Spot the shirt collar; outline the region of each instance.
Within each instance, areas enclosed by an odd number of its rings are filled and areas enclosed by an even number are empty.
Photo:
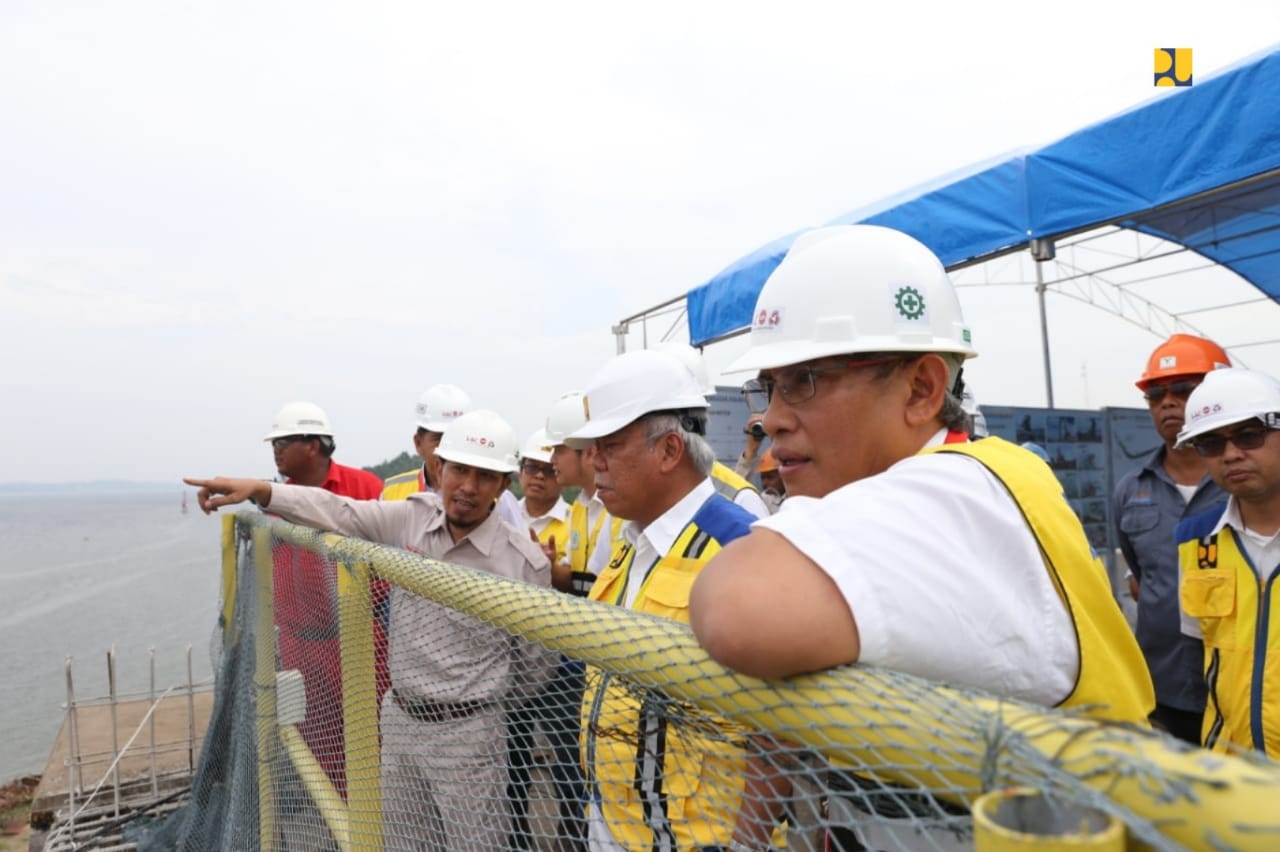
[[[920,450],[927,449],[944,444],[949,433],[948,429],[944,427],[938,430],[926,443]]]
[[[596,507],[603,507],[603,503],[595,493],[588,497],[583,491],[580,490],[574,501],[576,505],[581,505],[586,507],[590,510]]]
[[[703,480],[669,509],[642,530],[635,522],[628,521],[623,528],[623,533],[634,546],[642,534],[660,556],[666,554],[703,504],[717,492],[709,477]]]
[[[1229,526],[1242,535],[1246,535],[1261,545],[1266,546],[1270,541],[1274,540],[1279,533],[1270,537],[1264,536],[1247,529],[1240,514],[1238,502],[1235,496],[1231,494],[1228,498],[1225,509],[1210,534],[1220,534],[1225,527]]]
[[[565,520],[569,511],[569,505],[564,501],[562,497],[558,497],[552,508],[542,515],[535,517],[529,514],[525,498],[521,498],[519,502],[521,511],[525,519],[531,522],[544,518],[561,521]]]
[[[488,557],[494,548],[498,537],[502,530],[503,524],[496,502],[488,516],[478,525],[470,530],[463,538],[451,544],[450,548],[460,546],[468,541],[482,556]],[[447,524],[447,518],[442,508],[433,523],[428,525],[428,529],[441,529],[444,535],[451,537]]]

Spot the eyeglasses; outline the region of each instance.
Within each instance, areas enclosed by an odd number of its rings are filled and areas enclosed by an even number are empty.
[[[1199,386],[1202,380],[1181,380],[1165,385],[1152,385],[1143,391],[1146,401],[1155,403],[1161,401],[1170,393],[1179,398],[1186,399],[1195,388]]]
[[[1240,451],[1255,450],[1263,446],[1271,429],[1263,426],[1255,426],[1242,429],[1230,435],[1215,433],[1206,434],[1192,439],[1191,444],[1200,456],[1209,457],[1220,457],[1225,451],[1227,442],[1234,444]]]
[[[521,466],[521,471],[525,474],[531,476],[539,476],[545,478],[553,478],[555,474],[553,466],[529,461],[524,461]]]
[[[275,438],[271,441],[271,445],[274,450],[282,450],[290,444],[296,442],[308,440],[313,436],[299,435],[292,435]]]
[[[775,370],[769,375],[763,375],[744,384],[742,392],[752,413],[764,413],[772,399],[775,389],[784,401],[793,405],[805,402],[813,398],[817,393],[816,376],[825,373],[882,365],[907,360],[903,355],[844,362],[825,366],[799,366]]]

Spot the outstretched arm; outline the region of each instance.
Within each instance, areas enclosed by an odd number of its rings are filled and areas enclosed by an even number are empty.
[[[197,501],[201,510],[208,514],[223,506],[233,505],[249,500],[262,507],[268,506],[271,498],[271,483],[257,479],[216,477],[211,479],[184,478],[184,483],[198,488]]]
[[[858,630],[853,613],[835,582],[814,562],[782,536],[768,529],[757,529],[732,542],[712,558],[695,580],[690,599],[691,626],[700,643],[716,661],[736,671],[761,678],[775,678],[816,671],[857,661],[861,650]]]

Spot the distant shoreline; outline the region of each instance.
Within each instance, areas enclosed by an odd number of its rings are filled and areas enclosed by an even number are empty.
[[[44,483],[20,482],[0,482],[0,496],[99,493],[154,493],[161,492],[180,493],[190,489],[178,479],[171,483],[163,482],[140,482],[125,480],[96,480],[83,482]]]

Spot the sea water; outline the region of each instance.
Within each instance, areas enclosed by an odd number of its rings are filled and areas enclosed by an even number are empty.
[[[190,512],[182,511],[182,485],[171,490],[127,493],[0,494],[0,709],[0,783],[20,774],[42,771],[62,718],[66,695],[64,662],[73,657],[77,698],[103,697],[108,691],[106,653],[115,644],[118,693],[149,689],[149,648],[156,648],[156,692],[187,680],[186,645],[191,644],[195,680],[210,678],[210,647],[217,621],[220,584],[220,516],[203,516],[189,494]]]

